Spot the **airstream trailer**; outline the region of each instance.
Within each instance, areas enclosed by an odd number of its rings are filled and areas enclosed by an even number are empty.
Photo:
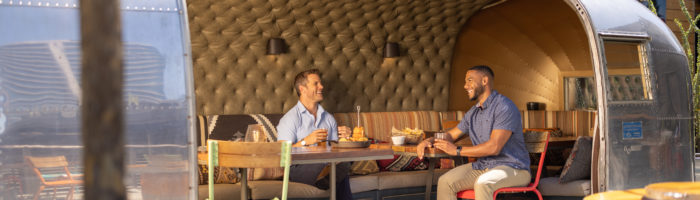
[[[366,112],[431,111],[466,110],[471,106],[462,89],[465,71],[470,65],[485,64],[491,66],[496,74],[496,90],[512,99],[525,115],[527,102],[539,102],[547,107],[542,112],[543,126],[557,125],[557,111],[585,113],[587,122],[573,121],[562,122],[565,134],[594,137],[590,186],[594,192],[638,188],[654,182],[694,180],[693,144],[690,81],[687,59],[678,41],[666,25],[639,2],[632,0],[564,0],[390,1],[364,1],[342,0],[303,1],[169,0],[140,1],[126,0],[121,3],[125,67],[124,97],[126,130],[126,186],[129,199],[201,199],[206,197],[197,186],[197,116],[233,114],[277,114],[285,112],[298,102],[292,84],[295,73],[308,68],[320,68],[326,89],[323,107],[332,112],[351,112],[357,104]],[[52,157],[63,160],[70,173],[82,174],[82,147],[80,139],[80,63],[81,57],[77,0],[0,0],[0,156],[0,198],[19,199],[52,195],[52,190],[43,190],[44,178],[53,176],[32,170],[34,157]],[[268,55],[265,46],[269,38],[282,38],[287,48],[277,55]],[[399,57],[383,58],[384,43],[398,43]],[[79,185],[69,185],[58,189],[58,195],[82,194]],[[525,127],[537,128],[531,117]]]

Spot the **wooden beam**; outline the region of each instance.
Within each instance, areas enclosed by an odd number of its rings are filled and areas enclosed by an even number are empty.
[[[84,146],[84,199],[94,199],[107,200],[126,199],[126,190],[123,182],[124,172],[124,151],[122,91],[123,79],[121,27],[119,0],[80,0],[81,43],[82,53],[82,96],[81,101],[82,123],[82,139]]]

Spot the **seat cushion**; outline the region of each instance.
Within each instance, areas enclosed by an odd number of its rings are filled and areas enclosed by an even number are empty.
[[[271,199],[275,197],[281,197],[282,189],[282,181],[268,180],[264,180],[260,181],[250,181],[248,184],[251,191],[251,197],[254,199]],[[288,198],[318,198],[327,197],[330,195],[330,191],[324,190],[319,189],[314,186],[309,185],[301,183],[289,182],[288,191]]]
[[[214,191],[215,199],[240,199],[241,184],[214,184]],[[198,200],[203,200],[207,199],[209,195],[208,186],[209,185],[199,185],[198,188]]]
[[[382,190],[386,189],[403,188],[410,187],[425,186],[426,177],[428,173],[427,170],[422,170],[418,171],[413,171],[391,172],[382,172],[375,174],[378,178],[379,185],[377,189]],[[443,174],[449,170],[447,169],[435,169],[433,180],[433,185],[437,184],[438,178]]]
[[[354,176],[350,177],[350,181],[351,189],[353,193],[357,193],[375,190],[378,188],[378,181],[379,177],[374,174],[369,174],[371,175],[362,175]]]
[[[542,178],[539,183],[538,188],[542,195],[547,196],[580,196],[582,197],[591,194],[590,180],[585,179],[581,180],[577,180],[566,183],[559,183],[558,177],[548,177],[546,178]]]

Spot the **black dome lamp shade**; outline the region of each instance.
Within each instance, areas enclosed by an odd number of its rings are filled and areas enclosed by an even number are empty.
[[[384,49],[384,58],[390,58],[399,57],[400,55],[399,51],[399,47],[398,43],[394,42],[387,42]]]
[[[284,53],[286,48],[285,45],[285,41],[281,38],[270,38],[267,45],[267,55],[278,55]]]

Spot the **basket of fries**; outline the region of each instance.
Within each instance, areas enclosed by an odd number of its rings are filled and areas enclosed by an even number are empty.
[[[424,140],[425,134],[423,130],[417,128],[415,129],[405,128],[401,130],[395,129],[397,128],[392,127],[392,136],[401,136],[401,135],[406,137],[405,142],[405,143],[410,144],[417,144]]]

